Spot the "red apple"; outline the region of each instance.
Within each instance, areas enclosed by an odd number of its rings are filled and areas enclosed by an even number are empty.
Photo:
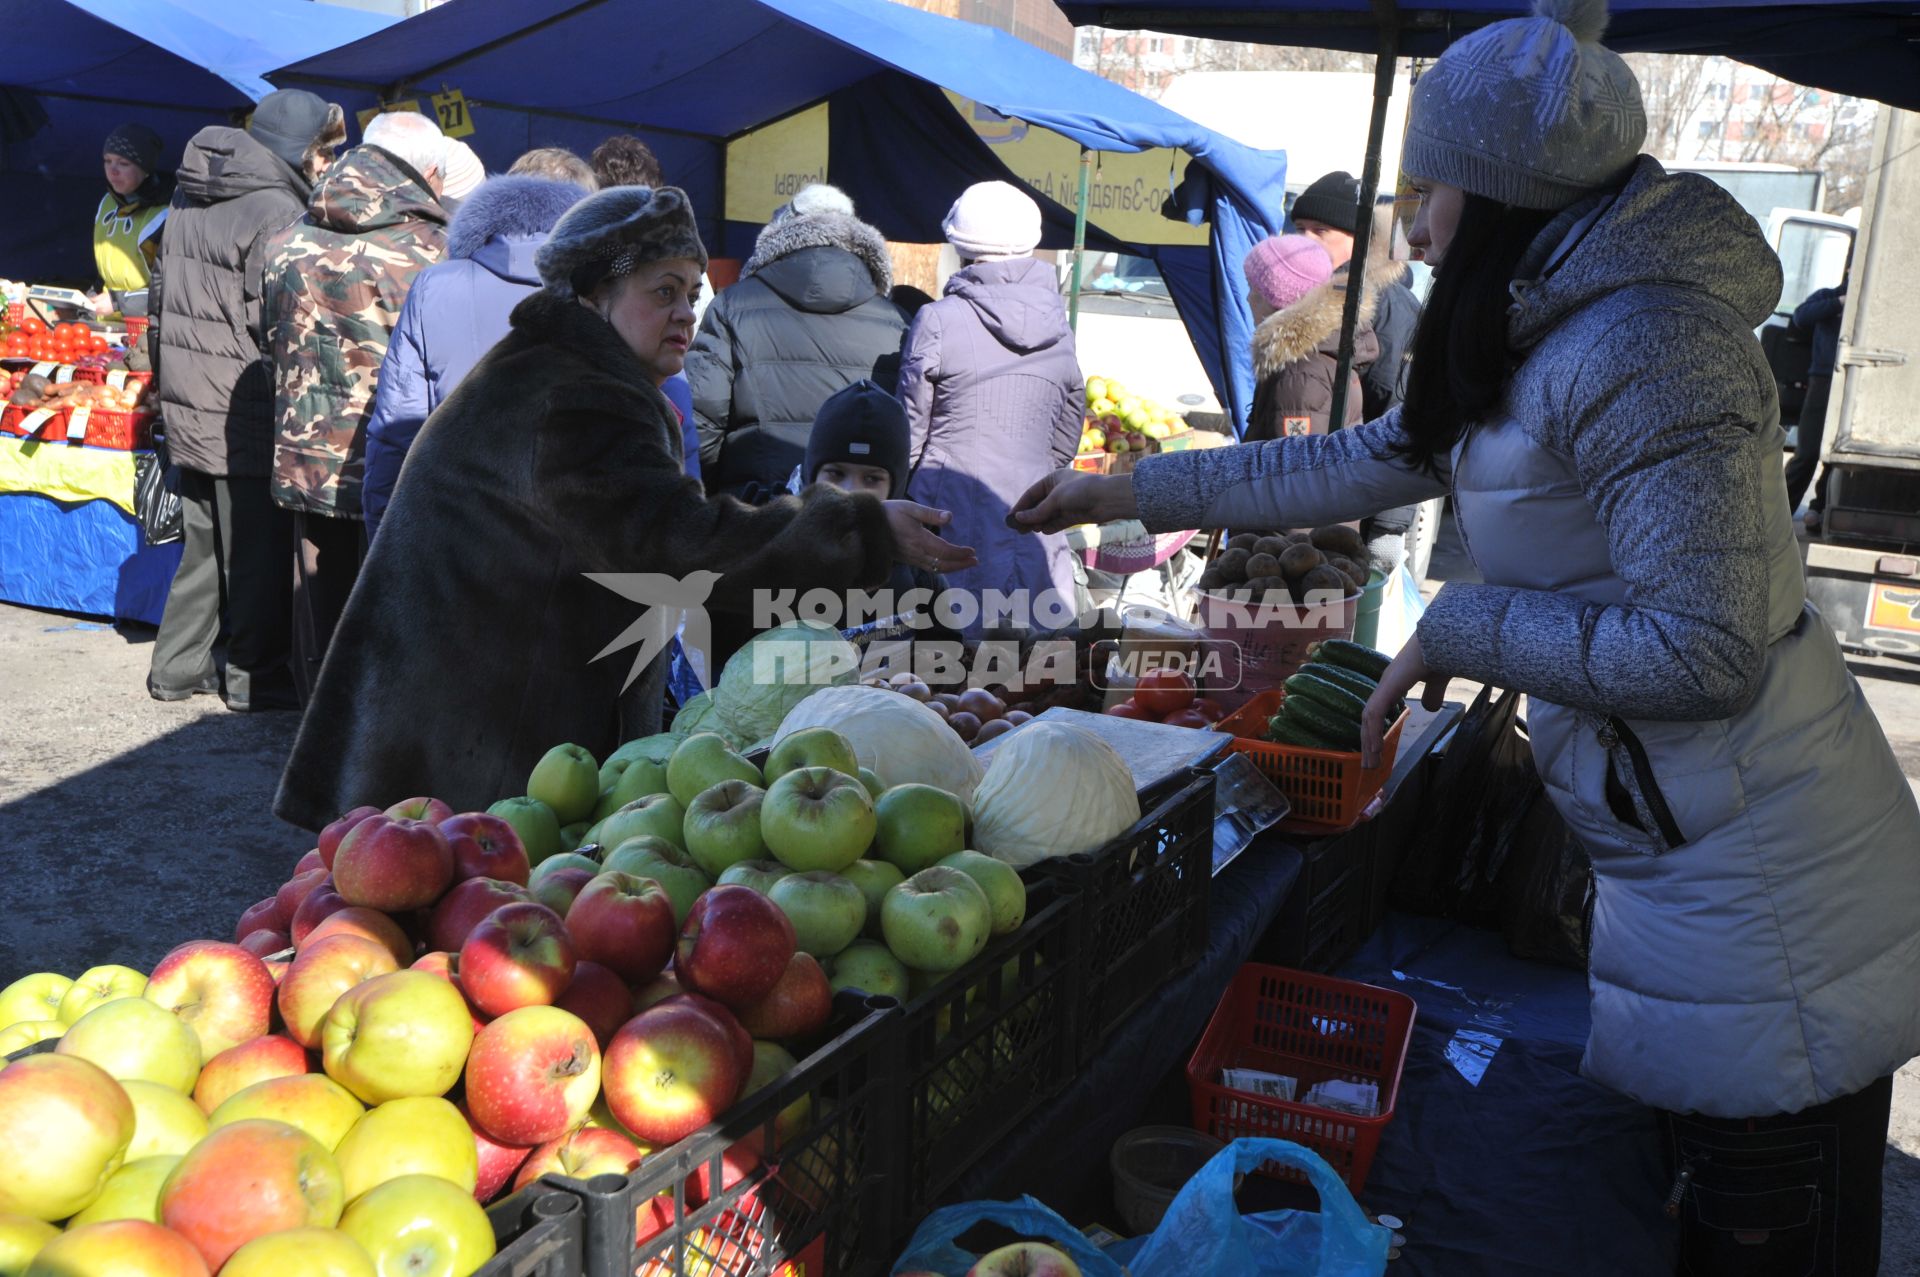
[[[672,968],[669,967],[647,983],[634,989],[632,998],[631,1013],[636,1015],[665,1000],[686,992],[679,983]]]
[[[448,841],[454,857],[454,879],[488,878],[526,885],[530,874],[529,857],[515,828],[503,818],[484,812],[458,814],[440,822],[439,828]]]
[[[485,1204],[504,1190],[533,1151],[532,1147],[505,1144],[496,1140],[475,1122],[465,1102],[461,1101],[456,1105],[466,1119],[475,1141],[478,1154],[478,1176],[474,1193],[475,1199]]]
[[[289,933],[296,947],[304,943],[317,925],[330,915],[349,907],[329,876],[309,894],[292,917]]]
[[[453,858],[446,838],[432,822],[396,818],[370,817],[355,827],[342,842],[334,859],[334,887],[348,903],[394,912],[427,907],[435,902],[453,879]]]
[[[583,1127],[537,1147],[520,1168],[513,1185],[516,1191],[525,1188],[547,1173],[579,1179],[586,1179],[599,1174],[624,1174],[638,1167],[646,1154],[645,1150],[619,1133],[600,1127]]]
[[[606,966],[629,983],[644,983],[660,973],[673,955],[677,933],[672,898],[656,880],[613,870],[594,877],[573,902],[566,916],[566,927],[578,955]]]
[[[761,1157],[744,1141],[727,1147],[720,1155],[720,1192],[726,1191],[757,1170],[761,1164]],[[716,1191],[713,1184],[713,1159],[709,1158],[701,1161],[693,1176],[686,1182],[686,1194],[689,1207],[698,1208],[710,1200]]]
[[[469,877],[462,881],[457,881],[433,909],[426,930],[427,944],[434,950],[457,951],[473,929],[493,911],[505,905],[534,900],[532,893],[523,885],[487,877]]]
[[[331,869],[317,848],[305,852],[296,864],[290,876],[297,876],[314,868]]]
[[[239,942],[241,948],[263,959],[292,947],[291,937],[287,933],[279,931],[257,930],[250,933]]]
[[[591,870],[580,867],[568,867],[549,872],[532,888],[534,899],[564,917],[587,884],[597,875]]]
[[[310,945],[330,935],[343,934],[358,936],[379,943],[392,954],[397,965],[409,965],[413,956],[413,946],[398,922],[384,912],[350,905],[328,915],[308,933],[304,944]]]
[[[437,825],[453,816],[453,812],[449,804],[437,798],[422,796],[404,800],[387,807],[383,814],[393,819],[421,821]]]
[[[736,1100],[747,1076],[730,1033],[710,1014],[688,1001],[659,1004],[628,1022],[615,1037],[606,1054],[603,1075],[607,1103],[614,1118],[642,1140],[660,1148],[685,1137],[725,1111]]]
[[[460,950],[458,967],[462,990],[483,1013],[497,1017],[521,1007],[551,1004],[570,983],[577,959],[560,914],[536,902],[519,902],[496,909],[470,932]]]
[[[327,871],[323,868],[298,873],[279,888],[276,897],[282,916],[290,921],[308,895],[320,884],[327,879]]]
[[[193,1099],[204,1113],[210,1114],[231,1095],[255,1083],[272,1078],[305,1074],[310,1071],[307,1053],[298,1042],[287,1036],[266,1035],[229,1048],[210,1059],[200,1073],[193,1092]]]
[[[262,959],[237,945],[200,939],[176,947],[154,968],[145,991],[146,998],[170,1010],[193,1027],[199,1036],[203,1061],[211,1059],[224,1050],[268,1033],[276,984]]]
[[[620,1027],[634,1014],[628,989],[617,974],[600,964],[585,959],[577,961],[572,981],[553,1005],[573,1013],[587,1023],[599,1045],[603,1050]]]
[[[320,853],[324,865],[331,869],[339,846],[347,834],[361,822],[370,817],[382,814],[379,808],[371,806],[360,806],[345,814],[325,827],[318,837],[316,850]]]
[[[793,925],[779,905],[749,887],[730,884],[712,887],[695,902],[680,933],[675,958],[676,977],[683,986],[735,1008],[749,1006],[763,999],[778,983],[797,947]]]
[[[320,1047],[323,1020],[341,995],[371,978],[400,969],[391,952],[381,943],[356,935],[338,934],[311,941],[300,949],[290,969],[279,985],[277,1003],[290,1037],[307,1049]]]
[[[465,1098],[474,1121],[498,1141],[517,1145],[538,1144],[557,1139],[584,1122],[600,1089],[601,1055],[590,1028],[579,1017],[552,1006],[527,1006],[507,1012],[486,1026],[474,1039],[465,1070]]]
[[[250,933],[263,930],[270,931],[287,932],[292,916],[291,911],[283,910],[277,895],[255,903],[244,912],[236,925],[234,939],[236,943],[242,942]]]
[[[683,993],[666,1001],[670,1003],[691,1005],[706,1014],[727,1031],[742,1069],[747,1073],[751,1072],[753,1064],[753,1038],[732,1010],[713,999],[697,994]]]
[[[751,1037],[766,1040],[784,1040],[807,1036],[823,1030],[831,1016],[833,992],[828,979],[817,960],[807,953],[797,951],[779,982],[764,999],[738,1013],[740,1022]]]
[[[192,1147],[168,1176],[158,1201],[159,1222],[188,1239],[216,1272],[236,1250],[253,1238],[293,1228],[334,1226],[344,1207],[344,1182],[331,1154],[310,1134],[275,1120],[247,1119],[218,1128]]]

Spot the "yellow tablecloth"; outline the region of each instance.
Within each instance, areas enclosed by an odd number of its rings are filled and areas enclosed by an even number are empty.
[[[134,514],[135,454],[131,452],[63,444],[45,444],[0,436],[0,492],[37,493],[63,502],[76,503],[103,499],[120,507],[130,516]]]

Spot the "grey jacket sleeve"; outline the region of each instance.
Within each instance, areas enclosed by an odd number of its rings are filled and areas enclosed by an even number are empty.
[[[1225,528],[1257,530],[1320,525],[1364,517],[1382,510],[1446,495],[1450,481],[1450,458],[1441,457],[1438,476],[1421,471],[1389,450],[1402,436],[1397,409],[1376,421],[1330,434],[1295,437],[1229,447],[1192,450],[1145,458],[1133,471],[1133,489],[1143,522],[1152,531]]]
[[[905,337],[896,395],[908,417],[910,469],[916,469],[924,455],[931,435],[934,382],[939,374],[939,313],[936,306],[928,305],[917,314]]]
[[[1560,592],[1465,584],[1445,585],[1418,626],[1420,642],[1429,668],[1540,696],[1557,704],[1597,713],[1662,720],[1717,720],[1735,715],[1751,701],[1764,665],[1769,584],[1764,535],[1761,430],[1768,417],[1767,371],[1751,339],[1676,308],[1630,314],[1583,354],[1581,368],[1533,434],[1535,441],[1572,457],[1588,502],[1606,531],[1613,568],[1628,590],[1625,604],[1603,606]]]
[[[717,467],[732,423],[732,404],[734,375],[734,339],[725,302],[717,298],[703,316],[685,362],[685,372],[691,389],[702,467]]]

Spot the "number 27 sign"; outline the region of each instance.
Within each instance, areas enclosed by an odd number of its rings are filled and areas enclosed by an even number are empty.
[[[467,102],[460,90],[453,89],[432,95],[431,100],[442,132],[446,137],[459,138],[471,135],[475,130]]]

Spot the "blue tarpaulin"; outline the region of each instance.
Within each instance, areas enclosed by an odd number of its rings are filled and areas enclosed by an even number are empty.
[[[737,253],[755,228],[722,225],[725,142],[822,101],[829,104],[828,179],[853,196],[861,214],[894,241],[938,242],[942,217],[959,191],[971,183],[1012,174],[949,104],[943,89],[1101,152],[1128,152],[1175,146],[1193,158],[1178,200],[1212,228],[1205,247],[1128,245],[1091,226],[1089,245],[1155,258],[1223,403],[1243,420],[1252,392],[1244,357],[1251,326],[1239,273],[1245,251],[1280,226],[1285,170],[1283,154],[1252,150],[1002,32],[878,0],[717,0],[693,6],[628,0],[455,0],[382,32],[289,66],[270,79],[324,89],[350,107],[459,88],[471,108],[476,131],[469,141],[496,170],[529,145],[560,144],[582,149],[615,129],[632,129],[656,146],[669,180],[689,190],[710,242]],[[1047,219],[1044,246],[1061,249],[1072,242],[1070,194],[1062,201],[1041,200]]]
[[[1857,0],[1731,0],[1610,0],[1611,19],[1606,44],[1618,50],[1726,56],[1753,65],[1796,83],[1920,110],[1920,5],[1911,1],[1862,3]],[[1371,52],[1379,47],[1378,25],[1371,0],[1059,0],[1059,6],[1076,23],[1123,29],[1146,29],[1186,36]],[[1435,56],[1463,33],[1490,22],[1531,12],[1533,0],[1461,0],[1440,4],[1413,2],[1398,7],[1401,55]]]

